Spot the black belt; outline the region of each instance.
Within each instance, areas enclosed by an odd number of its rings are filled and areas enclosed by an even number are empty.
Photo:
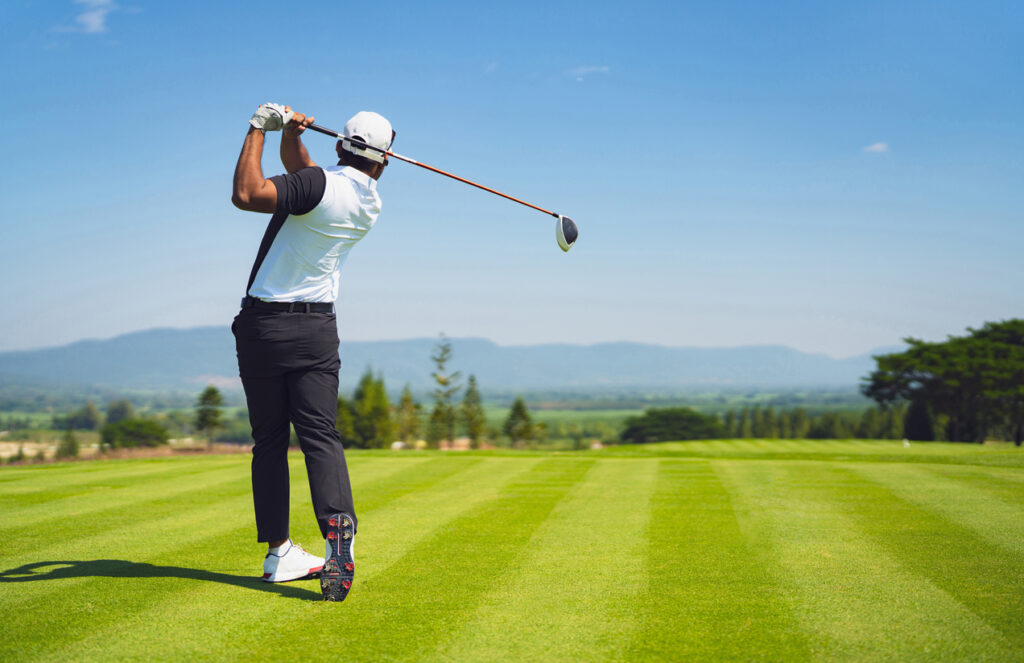
[[[327,302],[266,302],[250,296],[242,297],[241,304],[241,308],[252,308],[279,311],[293,312],[318,313],[329,313],[334,311],[334,304]]]

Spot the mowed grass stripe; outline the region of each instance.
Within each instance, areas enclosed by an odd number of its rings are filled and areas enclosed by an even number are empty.
[[[872,661],[925,661],[948,660],[995,661],[1013,660],[1014,647],[1002,635],[927,578],[907,570],[884,545],[865,533],[856,514],[870,498],[863,493],[866,483],[838,472],[832,463],[718,461],[714,466],[733,496],[740,524],[749,539],[763,542],[766,568],[780,580],[810,641],[813,660]]]
[[[50,466],[43,465],[36,468],[25,468],[26,477],[30,477],[33,470],[38,473],[38,481],[27,480],[0,486],[0,509],[16,508],[88,493],[92,491],[132,486],[153,477],[180,476],[211,471],[238,464],[244,457],[228,457],[202,459],[190,458],[186,461],[160,463],[152,461],[139,461],[139,466],[125,465],[133,461],[89,461]],[[0,476],[9,470],[0,469]],[[102,468],[95,472],[94,467]]]
[[[858,474],[884,487],[900,498],[923,508],[941,515],[994,544],[1024,559],[1024,511],[1021,504],[1005,500],[996,495],[991,484],[997,481],[991,477],[987,479],[976,476],[967,477],[955,472],[933,471],[932,466],[916,466],[886,467],[858,466],[854,468]]]
[[[519,553],[515,565],[494,584],[473,616],[461,624],[449,645],[434,655],[434,660],[475,661],[546,660],[561,661],[611,661],[626,655],[634,626],[635,614],[622,608],[635,602],[643,584],[646,545],[645,538],[651,497],[657,474],[657,460],[639,460],[598,461],[578,486],[559,503]]]
[[[428,457],[410,459],[378,457],[374,463],[358,468],[350,468],[354,504],[360,533],[365,512],[377,509],[408,494],[428,489],[451,476],[468,469],[479,462],[478,458],[466,457],[455,459]],[[313,513],[310,491],[304,461],[290,463],[290,536],[294,541],[309,545],[310,552],[320,555],[323,539]]]
[[[934,466],[928,466],[929,471],[939,476],[951,479],[969,486],[973,489],[983,492],[1002,500],[1019,508],[1024,507],[1024,470],[1019,469],[969,466]]]
[[[192,473],[173,473],[150,477],[114,488],[94,487],[80,494],[54,499],[44,499],[34,504],[6,508],[0,512],[0,537],[21,537],[20,531],[31,530],[48,521],[52,522],[56,513],[64,518],[100,517],[98,513],[133,505],[141,511],[148,510],[149,503],[163,501],[177,494],[196,490],[197,480],[205,487],[212,487],[237,478],[248,473],[248,465],[215,466],[198,476]]]
[[[636,605],[640,622],[625,657],[634,660],[801,660],[808,656],[804,638],[758,556],[752,553],[736,522],[730,498],[708,461],[662,460],[647,533],[647,584]]]
[[[361,582],[343,606],[321,605],[290,624],[294,628],[289,641],[299,651],[313,652],[322,649],[325,628],[337,642],[345,642],[344,656],[355,661],[416,660],[437,647],[469,615],[473,614],[486,593],[507,570],[537,528],[545,521],[556,504],[581,480],[594,461],[588,459],[554,458],[541,460],[526,471],[517,475],[490,499],[429,534],[385,570]],[[268,632],[265,638],[244,644],[252,649],[240,650],[234,654],[241,659],[272,647],[275,636]],[[387,639],[360,637],[366,629],[377,629],[381,623],[389,625]],[[361,564],[357,540],[357,564]]]
[[[983,539],[973,530],[930,509],[916,505],[887,488],[863,478],[858,470],[836,467],[831,471],[846,485],[856,485],[856,495],[842,497],[860,529],[886,550],[907,569],[929,579],[1001,633],[1015,647],[1017,658],[1024,658],[1024,629],[1021,625],[1021,617],[1024,613],[1024,556]]]
[[[249,651],[254,637],[249,631],[244,639],[224,627],[225,611],[253,626],[258,634],[270,638],[266,645],[282,656],[306,660],[323,658],[324,647],[321,639],[302,653],[282,648],[279,640],[307,621],[311,638],[323,633],[311,611],[322,606],[318,580],[269,585],[259,579],[265,546],[249,545],[239,554],[239,538],[251,536],[249,523],[208,531],[201,544],[163,552],[151,560],[158,565],[155,579],[136,580],[131,595],[109,609],[109,618],[102,628],[93,627],[79,631],[39,657],[44,661],[58,655],[83,660],[110,658],[181,660],[239,660],[239,650]],[[472,508],[475,499],[458,499],[465,494],[486,496],[490,490],[497,491],[503,477],[510,477],[533,464],[513,461],[486,472],[478,464],[456,459],[442,481],[430,481],[431,486],[413,496],[399,495],[385,486],[376,491],[370,485],[362,489],[371,494],[391,493],[397,502],[418,501],[417,509],[429,508],[435,519],[430,530],[443,525],[444,519],[454,511]],[[370,524],[378,520],[377,510],[365,510],[361,520],[357,558],[360,583],[379,570],[374,550],[401,548],[408,537],[393,541],[388,531],[380,532]],[[390,475],[392,482],[408,484],[407,466]],[[330,604],[324,608],[342,610],[353,602],[352,596],[344,605]],[[296,507],[311,511],[308,497]],[[407,461],[380,460],[386,464],[408,465]],[[118,642],[117,655],[111,656],[110,642]],[[377,509],[388,509],[388,501],[379,500]],[[363,629],[380,627],[372,618]],[[358,492],[361,482],[356,475],[352,476]],[[274,626],[288,624],[286,633]],[[311,544],[310,552],[321,553]]]
[[[131,504],[82,518],[70,520],[66,526],[59,526],[59,513],[50,527],[36,528],[22,537],[7,541],[2,572],[33,563],[121,559],[133,562],[144,562],[168,550],[179,550],[182,542],[200,543],[204,536],[203,524],[233,532],[233,542],[217,554],[221,557],[237,554],[241,546],[250,546],[254,550],[262,549],[255,542],[250,475],[246,472],[235,479],[221,484],[214,490],[201,483],[169,499],[147,503],[147,511]],[[81,592],[87,601],[93,584],[102,580],[81,574],[56,582],[19,583],[17,591],[7,592],[0,600],[0,607],[36,601],[51,593],[60,593],[65,600],[75,601],[73,592]],[[379,459],[376,471],[364,472],[361,480],[376,479],[363,491],[373,500],[380,493],[391,492],[393,483],[405,487],[410,483],[410,473],[416,473],[419,465],[433,459],[418,459],[393,463]],[[307,527],[307,541],[322,541],[313,517],[307,490],[299,504]],[[293,458],[290,467],[294,486],[305,475],[304,465]],[[260,561],[264,551],[252,553]],[[260,568],[255,564],[254,576]]]

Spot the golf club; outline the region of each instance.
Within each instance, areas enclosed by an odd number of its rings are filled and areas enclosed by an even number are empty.
[[[370,145],[358,139],[343,136],[337,132],[312,123],[306,128],[338,139],[345,139],[364,149],[370,149],[388,156],[420,167],[503,197],[549,215],[556,218],[556,238],[559,246],[565,253],[572,247],[578,236],[578,229],[576,223],[570,218],[548,210],[488,187],[402,155]]]

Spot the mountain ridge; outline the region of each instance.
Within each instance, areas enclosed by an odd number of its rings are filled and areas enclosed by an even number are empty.
[[[894,350],[878,349],[869,354],[840,359],[774,344],[713,348],[613,341],[589,344],[547,343],[528,345],[500,345],[483,337],[451,338],[454,358],[450,368],[475,374],[484,388],[504,390],[518,389],[579,391],[617,389],[668,389],[769,387],[776,388],[854,387],[875,365],[870,355]],[[106,339],[87,339],[56,347],[0,352],[0,373],[10,379],[43,379],[75,384],[150,389],[192,389],[209,381],[226,388],[239,387],[233,339],[226,326],[185,328],[158,328],[128,333]],[[381,373],[390,386],[408,383],[414,389],[429,389],[432,366],[429,357],[438,340],[434,337],[375,341],[346,341],[341,344],[342,387],[353,385],[368,366]]]

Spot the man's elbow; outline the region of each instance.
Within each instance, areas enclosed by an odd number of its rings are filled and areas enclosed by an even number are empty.
[[[247,211],[249,210],[251,202],[250,196],[246,193],[236,190],[232,192],[231,202],[236,208]]]

